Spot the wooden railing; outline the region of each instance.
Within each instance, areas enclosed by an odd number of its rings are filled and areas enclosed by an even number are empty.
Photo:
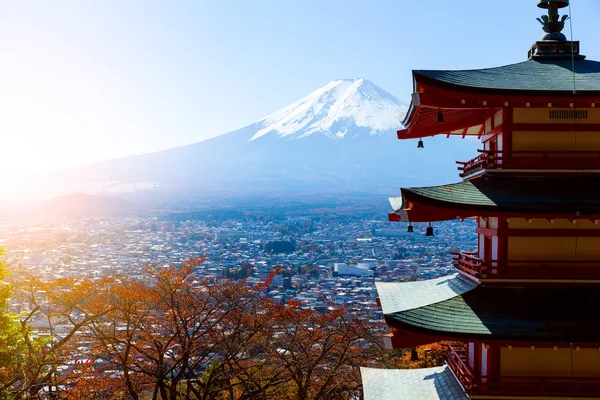
[[[561,396],[570,397],[574,396],[581,397],[583,396],[592,397],[600,396],[600,378],[572,377],[516,377],[504,376],[493,378],[494,377],[481,376],[483,377],[471,380],[472,386],[471,394],[488,395],[519,396]]]
[[[563,396],[567,397],[576,396],[581,397],[586,396],[591,397],[600,396],[600,378],[574,377],[502,376],[475,376],[467,360],[467,349],[463,344],[455,343],[447,343],[447,363],[467,394],[474,395],[531,396]]]
[[[488,163],[487,159],[488,155],[487,153],[483,153],[476,157],[466,162],[456,161],[457,164],[459,164],[458,170],[460,171],[459,176],[462,178],[470,175],[477,172],[482,171],[488,168]]]
[[[477,252],[461,252],[459,253],[450,253],[452,254],[455,267],[460,270],[479,280],[483,277],[485,278],[487,267],[486,263],[481,259],[476,257]]]
[[[467,351],[465,347],[459,347],[452,344],[448,344],[447,361],[448,365],[463,387],[466,393],[470,393],[472,389],[474,376],[472,371],[467,362]]]
[[[501,263],[496,260],[484,260],[477,257],[475,252],[461,252],[459,253],[452,253],[455,268],[471,276],[477,280],[486,279],[543,279],[600,280],[600,260],[511,260]]]
[[[509,260],[506,264],[506,268],[498,268],[497,273],[490,275],[496,278],[517,279],[600,279],[600,260]]]
[[[481,154],[473,159],[466,162],[457,161],[459,173],[460,177],[465,177],[484,170],[528,169],[551,170],[576,170],[580,169],[589,170],[600,169],[600,151],[513,151],[509,152],[478,150]]]

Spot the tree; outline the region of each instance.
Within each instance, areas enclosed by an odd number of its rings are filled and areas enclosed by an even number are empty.
[[[285,398],[302,400],[317,398],[348,398],[360,389],[360,377],[358,367],[364,360],[365,339],[359,322],[348,319],[344,309],[336,310],[328,314],[321,314],[312,310],[302,310],[298,304],[291,303],[281,308],[277,320],[278,331],[274,335],[267,362],[284,372],[287,390]]]
[[[418,359],[417,361],[411,361],[412,355],[412,349],[406,350],[402,359],[403,367],[407,369],[413,369],[433,367],[444,365],[446,361],[447,347],[439,343],[434,343],[429,345],[421,346],[416,347]]]
[[[263,286],[251,288],[242,282],[226,282],[193,284],[192,270],[201,262],[201,258],[187,261],[182,267],[164,268],[147,268],[143,277],[120,277],[104,283],[102,299],[105,307],[102,318],[91,319],[87,325],[89,329],[87,339],[92,344],[90,358],[110,360],[121,373],[122,383],[131,399],[139,399],[142,392],[148,392],[152,399],[213,398],[220,392],[231,393],[231,397],[249,380],[254,379],[257,349],[264,345],[264,333],[272,324],[262,297]]]
[[[68,378],[58,376],[58,368],[65,365],[70,361],[77,361],[77,353],[72,350],[79,346],[76,336],[91,320],[102,317],[105,308],[95,308],[99,284],[88,280],[71,278],[44,281],[34,276],[26,276],[21,279],[15,289],[15,298],[29,304],[29,310],[14,318],[14,323],[19,325],[18,336],[22,354],[17,361],[13,362],[9,375],[11,380],[9,391],[14,398],[35,398],[43,387],[48,387],[50,391],[55,391],[58,386],[68,383]],[[41,324],[40,331],[45,331],[49,336],[33,335],[30,325],[34,321]]]
[[[12,293],[13,286],[5,280],[9,277],[8,267],[4,260],[4,251],[0,249],[0,399],[10,399],[11,389],[22,377],[22,365],[27,361],[27,349],[21,337],[29,334],[29,329],[18,323],[17,315],[8,312],[8,301]]]
[[[173,267],[147,267],[141,274],[113,276],[96,281],[81,279],[60,279],[46,282],[31,276],[19,283],[18,295],[32,306],[14,325],[18,332],[23,357],[6,382],[14,398],[35,398],[42,387],[70,386],[61,394],[66,398],[114,399],[193,400],[311,399],[316,398],[339,399],[355,398],[360,392],[359,366],[396,366],[399,357],[384,350],[382,341],[371,324],[344,309],[331,310],[325,314],[305,309],[297,302],[282,304],[265,297],[265,289],[269,287],[277,270],[264,282],[253,286],[244,281],[198,281],[193,272],[203,259],[195,258]],[[51,338],[47,340],[34,339],[27,325],[35,319],[46,321]],[[65,377],[57,373],[65,366],[70,366]]]

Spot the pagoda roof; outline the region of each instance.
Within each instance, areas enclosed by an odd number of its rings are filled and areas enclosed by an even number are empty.
[[[593,103],[600,102],[600,62],[582,59],[531,59],[524,62],[492,68],[465,70],[413,70],[414,92],[409,110],[403,122],[403,127],[397,133],[399,139],[421,138],[440,134],[481,137],[497,128],[494,116],[509,104],[513,107],[546,107],[551,104],[555,107],[588,107]]]
[[[581,286],[531,286],[527,287],[491,286],[480,285],[446,300],[431,303],[423,306],[420,298],[415,299],[413,308],[390,312],[394,307],[386,297],[379,297],[382,305],[386,322],[391,327],[443,339],[462,338],[466,337],[483,340],[529,340],[539,342],[597,342],[597,333],[600,328],[600,308],[596,306],[600,301],[600,289],[597,285]],[[399,294],[407,288],[406,283],[397,283],[395,289]],[[419,282],[426,286],[431,285],[427,281]]]
[[[449,275],[449,276],[423,281],[401,283],[402,290],[398,290],[398,283],[376,282],[376,286],[384,314],[387,314],[404,311],[451,299],[456,296],[467,292],[475,288],[476,284],[470,280],[464,278],[458,274]]]
[[[467,400],[468,398],[448,366],[419,369],[382,369],[360,368],[363,385],[364,400],[396,400],[400,398],[410,399],[437,400]]]
[[[520,216],[559,215],[600,215],[600,176],[549,176],[545,177],[503,176],[489,174],[472,180],[440,186],[409,188],[401,189],[401,197],[389,198],[394,212],[390,216],[391,220],[422,222],[451,219],[455,219],[459,214],[461,218],[501,214]]]
[[[417,82],[422,81],[430,83],[436,82],[449,85],[471,89],[478,89],[487,92],[499,90],[504,91],[517,91],[538,92],[546,95],[548,91],[573,93],[573,60],[536,60],[532,59],[524,62],[492,68],[467,70],[416,70],[412,72]],[[600,62],[588,60],[574,60],[575,84],[577,92],[586,91],[600,91]]]

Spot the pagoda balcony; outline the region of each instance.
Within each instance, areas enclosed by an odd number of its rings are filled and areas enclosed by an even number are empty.
[[[458,253],[452,253],[454,267],[475,281],[500,279],[529,280],[539,279],[540,280],[600,280],[600,260],[512,260],[501,263],[495,260],[485,260],[478,258],[476,252],[462,252]]]
[[[470,393],[472,391],[474,376],[473,372],[467,361],[467,350],[465,345],[457,343],[447,345],[447,363],[453,373],[462,386],[466,393]]]
[[[478,282],[479,282],[483,275],[483,278],[487,277],[487,263],[483,260],[477,257],[477,252],[461,252],[459,253],[451,253],[453,257],[453,261],[455,268],[472,277]]]
[[[488,278],[497,279],[536,279],[559,280],[600,280],[600,260],[509,260],[501,269],[496,261],[491,261],[492,267],[489,272]]]
[[[566,397],[595,397],[600,396],[600,378],[576,377],[512,377],[508,376],[494,377],[490,377],[482,376],[475,379],[467,380],[471,387],[470,395],[505,396]]]
[[[557,170],[600,170],[600,151],[516,151],[508,152],[477,150],[482,154],[466,162],[457,161],[460,178],[472,177],[488,171],[534,170],[550,171]]]
[[[594,397],[600,395],[600,378],[576,377],[547,377],[525,376],[514,377],[510,376],[476,376],[467,361],[467,350],[465,345],[460,343],[452,343],[447,345],[447,364],[468,395],[506,396],[549,396],[556,397],[563,396],[568,397],[573,395]]]

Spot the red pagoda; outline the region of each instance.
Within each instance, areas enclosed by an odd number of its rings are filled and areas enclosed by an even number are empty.
[[[384,340],[389,349],[405,349],[441,341],[449,344],[447,366],[417,370],[362,370],[365,400],[412,399],[600,399],[600,62],[587,60],[579,51],[579,42],[569,41],[561,32],[568,17],[558,12],[569,5],[568,0],[539,0],[538,6],[549,11],[540,20],[546,33],[531,48],[526,62],[489,69],[453,71],[421,70],[413,72],[414,92],[410,109],[398,139],[419,139],[419,147],[423,147],[422,138],[437,135],[477,136],[483,145],[477,158],[457,164],[462,182],[440,186],[401,189],[401,197],[392,199],[391,222],[430,222],[468,218],[477,220],[478,252],[454,254],[456,274],[429,281],[377,284],[378,300],[391,333]]]

